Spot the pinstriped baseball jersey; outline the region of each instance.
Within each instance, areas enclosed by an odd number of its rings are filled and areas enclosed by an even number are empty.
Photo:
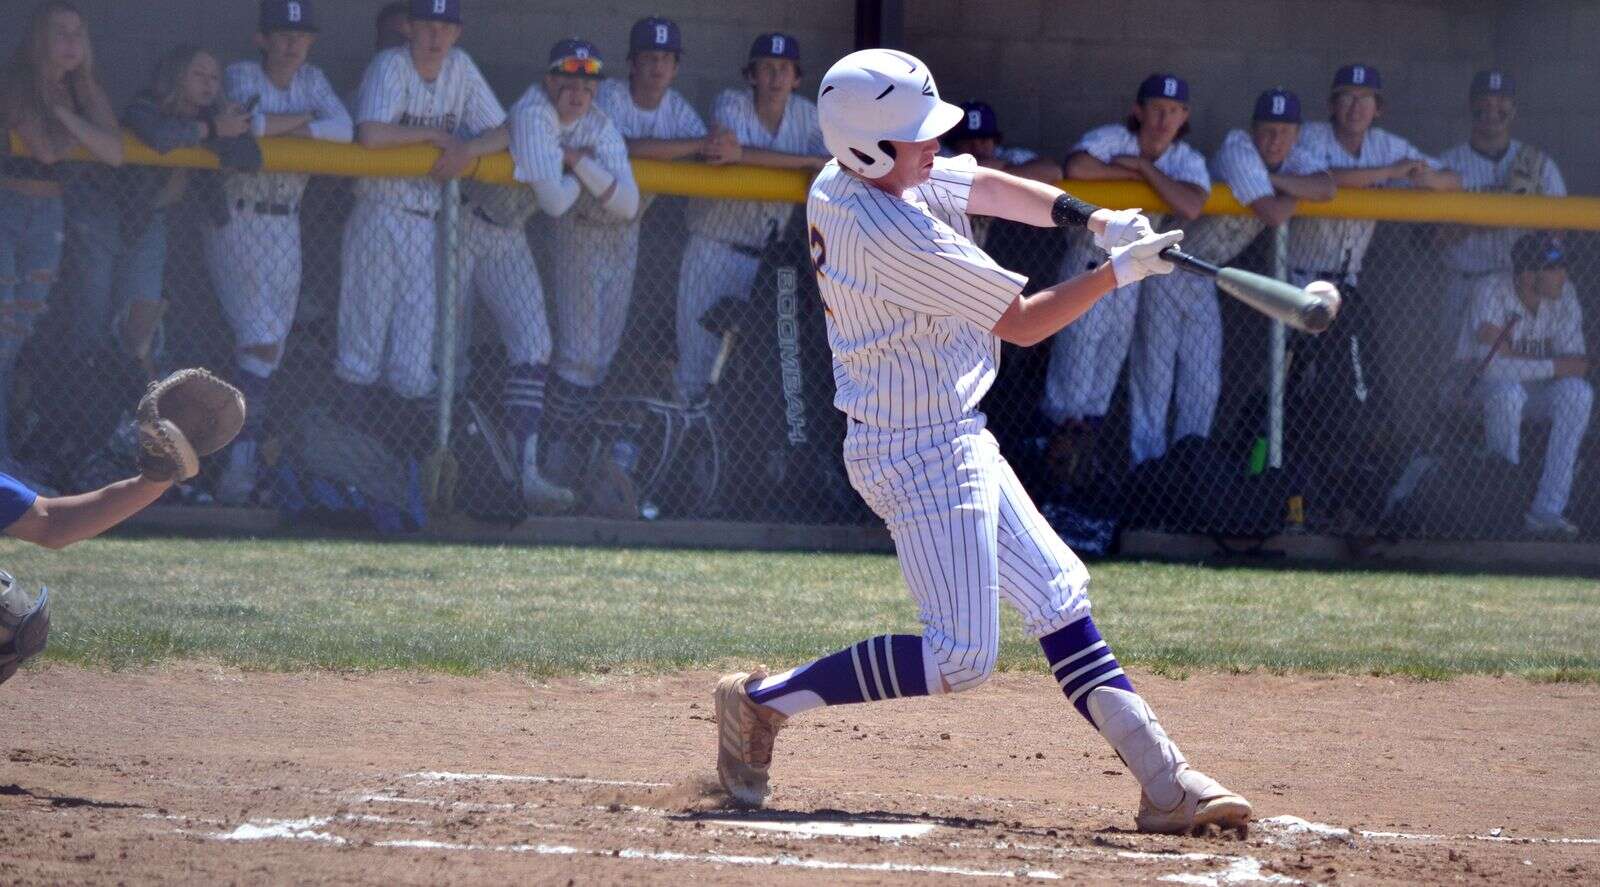
[[[1276,193],[1269,177],[1270,172],[1247,130],[1236,129],[1229,132],[1211,162],[1211,176],[1228,185],[1236,199],[1245,206]],[[1266,226],[1255,214],[1236,216],[1205,216],[1185,225],[1185,250],[1199,256],[1225,261],[1241,252]],[[1292,149],[1277,172],[1287,175],[1304,176],[1326,171],[1326,165],[1313,155],[1296,147]]]
[[[1122,155],[1137,156],[1140,152],[1137,134],[1132,132],[1121,122],[1097,127],[1084,134],[1068,153],[1086,153],[1103,163],[1111,163],[1114,157]],[[1203,155],[1184,141],[1174,141],[1155,161],[1156,168],[1171,178],[1196,185],[1209,192],[1211,181]],[[1151,224],[1159,229],[1165,224],[1165,217],[1161,215],[1150,215]]]
[[[1495,229],[1471,227],[1460,241],[1444,250],[1442,257],[1446,267],[1458,273],[1474,275],[1510,269],[1510,245],[1524,232],[1514,229]],[[1504,155],[1497,160],[1478,153],[1467,142],[1442,153],[1440,160],[1444,167],[1460,174],[1464,189],[1475,192],[1505,191],[1508,176],[1524,144],[1513,138]],[[1565,196],[1567,192],[1563,177],[1553,160],[1545,156],[1540,170],[1538,193],[1549,196]]]
[[[777,133],[768,132],[757,115],[753,90],[747,86],[725,90],[716,100],[713,115],[715,123],[730,130],[742,146],[799,155],[827,156],[828,152],[823,142],[815,103],[799,95],[791,95]],[[792,205],[782,202],[730,201],[694,201],[689,204],[687,215],[689,228],[694,233],[723,242],[753,247],[763,246],[771,232],[780,230],[792,212]]]
[[[525,184],[559,180],[565,174],[561,146],[558,135],[561,125],[541,83],[534,83],[513,105],[507,117],[514,179]],[[471,180],[462,183],[463,194],[497,224],[507,227],[520,227],[537,209],[537,200],[530,189],[519,187],[500,187]]]
[[[1376,227],[1374,221],[1362,220],[1296,218],[1292,221],[1289,249],[1290,268],[1313,273],[1344,272],[1353,279],[1359,272]],[[1296,147],[1322,162],[1331,170],[1381,167],[1404,160],[1421,160],[1438,169],[1439,162],[1423,153],[1402,137],[1374,126],[1366,133],[1358,156],[1350,154],[1337,140],[1332,124],[1325,120],[1303,124]]]
[[[225,95],[229,101],[242,105],[252,98],[258,98],[256,112],[269,115],[313,114],[314,118],[308,125],[311,136],[316,139],[347,144],[354,137],[351,117],[320,68],[307,64],[298,69],[286,90],[279,89],[266,74],[260,62],[246,61],[233,64],[226,69],[224,80]],[[310,178],[307,174],[235,174],[225,177],[225,189],[229,199],[292,205],[298,203]]]
[[[1463,326],[1456,357],[1461,360],[1477,360],[1488,353],[1488,346],[1478,341],[1477,332],[1485,324],[1503,328],[1513,316],[1519,319],[1511,334],[1509,346],[1516,354],[1533,359],[1548,359],[1560,356],[1585,356],[1586,350],[1583,335],[1582,309],[1573,287],[1568,287],[1560,298],[1553,300],[1540,300],[1531,312],[1517,295],[1513,275],[1508,272],[1488,276],[1477,284],[1467,323]]]
[[[708,133],[704,121],[690,103],[677,91],[669,88],[655,109],[640,108],[633,101],[627,80],[609,79],[601,84],[595,103],[611,119],[625,139],[673,139],[704,138]],[[638,216],[642,217],[656,196],[646,193],[641,195]]]
[[[359,94],[356,123],[377,122],[436,129],[463,137],[474,137],[502,125],[507,113],[468,54],[452,48],[434,82],[424,81],[416,70],[406,45],[381,51],[366,70]],[[355,186],[357,197],[429,214],[440,207],[440,188],[428,179],[366,179],[359,179]]]
[[[596,106],[571,124],[563,125],[542,85],[535,84],[515,104],[510,115],[511,148],[517,180],[530,184],[556,180],[567,174],[563,167],[564,149],[591,148],[597,163],[621,181],[631,181],[633,176],[624,138],[603,111]],[[583,189],[569,213],[573,217],[591,224],[615,225],[629,220],[620,219],[603,209],[594,195]],[[527,189],[516,189],[526,206],[518,221],[525,220],[533,211],[533,196]]]
[[[972,415],[995,378],[1000,346],[991,329],[1022,291],[1026,278],[1002,268],[971,242],[966,208],[976,163],[969,154],[954,159],[936,158],[930,181],[897,197],[881,191],[830,162],[813,182],[807,202],[811,247],[821,295],[827,308],[828,337],[834,357],[835,405],[858,423],[883,428],[914,428],[955,422]]]

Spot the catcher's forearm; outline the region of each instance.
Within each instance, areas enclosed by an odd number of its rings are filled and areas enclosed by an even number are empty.
[[[40,497],[29,511],[6,531],[10,535],[48,548],[57,549],[97,536],[122,522],[154,502],[172,486],[170,481],[153,481],[139,477],[118,482],[89,493],[51,498]]]

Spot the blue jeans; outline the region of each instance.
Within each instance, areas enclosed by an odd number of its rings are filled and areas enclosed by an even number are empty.
[[[64,216],[63,203],[60,197],[33,197],[0,187],[0,458],[10,458],[10,445],[8,423],[13,372],[18,355],[33,330],[36,319],[43,312],[62,257]]]
[[[82,206],[74,205],[70,220],[73,232],[77,278],[72,330],[73,346],[80,354],[111,346],[115,321],[133,301],[156,301],[162,298],[164,266],[167,248],[167,220],[165,210],[154,211],[140,229],[125,231],[122,216],[109,201],[85,201]]]

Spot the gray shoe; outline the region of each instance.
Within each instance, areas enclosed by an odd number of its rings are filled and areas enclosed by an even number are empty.
[[[551,482],[543,477],[539,470],[539,439],[537,434],[531,436],[524,442],[521,455],[520,485],[524,503],[532,512],[539,514],[560,514],[571,510],[575,503],[575,495],[571,490]]]
[[[1136,825],[1139,832],[1187,835],[1194,834],[1212,826],[1224,831],[1245,831],[1253,813],[1250,803],[1199,771],[1185,768],[1177,777],[1184,795],[1171,810],[1158,809],[1142,791]]]
[[[1581,531],[1579,527],[1559,514],[1529,511],[1525,516],[1524,525],[1527,532],[1540,537],[1563,539],[1575,539]]]

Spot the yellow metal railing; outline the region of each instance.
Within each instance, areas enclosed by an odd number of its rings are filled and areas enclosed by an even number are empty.
[[[1298,216],[1600,231],[1600,197],[1557,198],[1500,194],[1419,192],[1401,189],[1343,189],[1331,202],[1301,202]],[[809,176],[805,172],[746,166],[712,166],[693,163],[634,160],[634,171],[642,191],[690,197],[804,202]],[[295,138],[262,138],[264,169],[274,172],[297,172],[346,177],[412,177],[424,175],[440,153],[434,147],[414,146],[378,150]],[[1170,209],[1149,186],[1136,182],[1062,182],[1061,186],[1090,202],[1114,208],[1140,207],[1153,213]],[[217,169],[217,157],[203,149],[178,149],[163,156],[129,135],[125,139],[125,162],[140,165]],[[493,184],[514,184],[511,159],[506,153],[482,158],[468,175]],[[1243,214],[1249,211],[1238,203],[1225,185],[1217,185],[1205,207],[1206,214]],[[13,135],[10,143],[14,153],[25,154],[24,145]]]

